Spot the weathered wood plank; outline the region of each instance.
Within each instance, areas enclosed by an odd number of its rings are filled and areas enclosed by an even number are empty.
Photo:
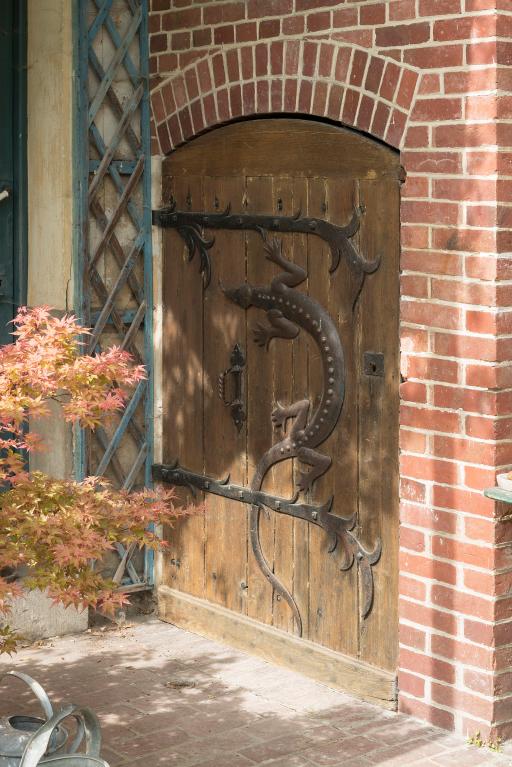
[[[190,143],[171,155],[163,161],[163,175],[172,175],[177,163],[181,168],[185,165],[190,174],[212,174],[225,173],[229,166],[233,175],[241,171],[249,175],[268,173],[276,175],[288,174],[298,177],[349,177],[372,178],[391,175],[396,178],[400,171],[397,155],[371,139],[346,129],[314,121],[297,119],[263,119],[238,123],[235,130],[233,125],[220,128]],[[207,142],[209,151],[205,152],[203,148]]]
[[[204,291],[203,353],[204,409],[204,465],[206,474],[219,479],[230,474],[232,481],[245,486],[247,480],[246,469],[246,423],[239,431],[232,420],[230,410],[219,397],[218,388],[219,375],[230,366],[231,351],[237,342],[247,354],[245,310],[226,300],[222,287],[242,285],[245,281],[245,234],[217,231],[211,252],[213,277],[208,289]],[[207,598],[230,609],[245,612],[246,608],[247,552],[247,508],[235,501],[212,495],[206,495],[205,577]],[[235,211],[241,210],[245,183],[242,176],[223,178],[205,177],[203,203],[205,207],[217,198],[220,208],[230,203]],[[226,383],[226,395],[231,396],[234,381],[228,376]]]
[[[398,507],[399,348],[398,344],[399,270],[399,189],[397,183],[390,180],[386,183],[361,181],[361,201],[368,208],[361,227],[361,250],[370,260],[381,254],[381,264],[378,270],[367,278],[360,299],[360,320],[361,354],[358,361],[359,377],[359,524],[360,536],[366,547],[371,549],[378,537],[382,539],[382,554],[380,560],[373,568],[375,592],[373,609],[361,626],[360,648],[361,658],[382,668],[395,669],[397,656],[398,606],[398,533],[397,529]],[[365,375],[362,369],[362,354],[365,350],[384,353],[384,377]]]
[[[247,313],[247,350],[248,354],[247,367],[248,409],[247,456],[248,484],[250,484],[259,460],[272,444],[273,436],[271,417],[273,398],[273,375],[276,353],[272,346],[267,351],[253,343],[252,332],[256,322],[260,320],[259,312],[250,309]],[[273,619],[273,589],[261,571],[249,547],[248,570],[248,615],[270,625]],[[253,232],[246,232],[247,281],[254,285],[268,285],[275,274],[273,266],[265,257],[261,235]],[[272,176],[246,178],[247,213],[270,209],[272,202]],[[260,513],[260,537],[262,549],[270,567],[274,567],[275,512]],[[263,484],[263,489],[273,492],[273,478],[270,472]]]
[[[163,385],[163,460],[170,463],[179,458],[182,464],[202,473],[204,468],[203,453],[203,295],[202,282],[196,269],[189,263],[186,249],[178,234],[169,230],[164,235],[163,286],[163,367],[165,374]],[[203,515],[180,521],[165,535],[169,544],[163,559],[164,580],[178,588],[198,596],[204,596],[204,545],[205,519]],[[198,199],[202,199],[202,178],[178,179],[173,182],[173,194],[184,206],[189,192]],[[191,502],[190,492],[180,490],[177,495],[186,502]],[[198,506],[203,500],[200,493],[195,502]]]

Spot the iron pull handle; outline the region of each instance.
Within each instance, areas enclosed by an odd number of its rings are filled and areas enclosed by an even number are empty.
[[[232,350],[230,358],[230,367],[223,371],[218,378],[218,394],[224,405],[230,408],[231,413],[231,417],[239,432],[247,417],[244,406],[245,391],[244,380],[244,372],[246,361],[241,345],[237,343]],[[229,376],[233,378],[233,393],[230,399],[227,398],[226,391],[226,383]]]

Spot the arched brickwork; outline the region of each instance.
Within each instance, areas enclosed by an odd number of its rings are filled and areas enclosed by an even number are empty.
[[[417,88],[419,73],[414,69],[356,47],[340,43],[317,40],[278,40],[257,43],[221,51],[195,62],[182,72],[161,83],[152,93],[152,109],[161,154],[165,154],[189,139],[209,128],[243,117],[277,113],[304,114],[331,119],[368,133],[396,148],[403,145],[408,118]]]
[[[512,466],[512,441],[509,437],[512,383],[510,227],[510,99],[495,96],[500,87],[510,90],[508,81],[500,84],[496,64],[501,54],[496,42],[485,39],[495,21],[491,3],[466,0],[462,19],[460,0],[356,2],[340,10],[311,10],[306,33],[296,14],[274,24],[274,39],[234,44],[235,32],[228,39],[223,7],[241,13],[240,31],[257,25],[245,18],[245,4],[204,3],[202,14],[191,2],[186,21],[177,10],[160,11],[170,0],[155,0],[153,44],[155,84],[152,93],[154,154],[164,155],[199,133],[229,121],[257,115],[294,114],[326,118],[364,132],[398,149],[408,178],[401,191],[401,352],[402,368],[400,432],[401,458],[399,709],[463,733],[512,737],[512,691],[509,656],[512,604],[509,588],[511,532],[501,520],[499,508],[483,497],[483,489],[494,484],[497,469]],[[178,39],[177,23],[208,32],[214,14],[222,25],[206,43],[186,32],[188,43]],[[254,16],[293,4],[251,0],[247,7]],[[159,61],[179,42],[182,52],[172,65],[184,68],[168,77],[169,67]],[[351,30],[341,30],[344,40],[333,39],[342,14],[349,19]],[[313,0],[295,0],[294,9],[312,9]],[[312,29],[326,29],[324,39],[310,37]]]

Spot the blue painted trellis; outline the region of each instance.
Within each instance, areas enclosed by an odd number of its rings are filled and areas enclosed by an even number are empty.
[[[151,484],[152,444],[152,297],[150,139],[148,67],[147,0],[75,0],[75,69],[76,91],[75,114],[75,301],[77,314],[93,331],[87,339],[88,350],[94,352],[115,344],[129,351],[138,363],[145,363],[150,377],[137,386],[125,410],[113,424],[97,429],[93,434],[77,433],[76,473],[108,477],[118,486],[128,489]],[[108,563],[111,574],[124,590],[145,589],[152,581],[152,559],[150,551],[143,556],[118,544],[115,560]]]

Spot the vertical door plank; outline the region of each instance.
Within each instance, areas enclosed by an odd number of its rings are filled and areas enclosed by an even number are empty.
[[[341,335],[344,350],[347,375],[345,400],[336,429],[318,450],[332,459],[332,465],[325,475],[316,482],[313,493],[315,502],[323,502],[334,496],[333,512],[346,517],[350,514],[357,499],[357,487],[354,483],[354,473],[351,467],[355,445],[351,431],[351,409],[354,405],[353,389],[350,378],[353,338],[351,319],[351,276],[343,262],[332,276],[329,272],[331,257],[330,248],[317,238],[310,236],[308,248],[310,295],[327,310],[336,325],[343,316],[343,331]],[[310,582],[311,640],[334,649],[354,654],[358,649],[354,641],[357,636],[357,612],[354,597],[356,579],[352,571],[340,572],[343,550],[328,554],[329,536],[323,531],[313,526],[310,532]],[[348,184],[329,182],[325,179],[315,179],[310,182],[308,215],[328,218],[338,223],[344,222],[352,205],[352,196]],[[310,395],[315,407],[325,385],[319,348],[315,345],[309,359]]]
[[[222,287],[234,287],[243,284],[246,278],[244,233],[219,230],[213,233],[216,241],[210,251],[212,267],[212,278],[204,297],[204,466],[206,475],[218,478],[230,475],[232,481],[242,485],[246,485],[246,423],[239,432],[232,419],[230,409],[221,400],[218,390],[218,376],[229,368],[232,349],[237,342],[247,355],[246,322],[245,311],[228,300],[223,293]],[[247,548],[247,507],[243,504],[213,495],[207,495],[206,528],[206,595],[209,600],[239,612],[246,613]],[[240,176],[204,178],[204,210],[214,210],[215,202],[221,211],[229,205],[234,213],[243,211],[244,178]],[[227,399],[233,394],[233,379],[228,375],[225,383]]]
[[[247,377],[248,393],[248,484],[250,484],[258,462],[272,444],[273,434],[271,415],[273,404],[273,373],[275,361],[275,347],[270,346],[267,351],[254,344],[252,331],[256,323],[262,319],[261,311],[253,308],[247,311],[248,356]],[[248,615],[267,624],[272,624],[273,614],[273,589],[261,571],[251,550],[249,550]],[[275,268],[265,257],[261,235],[249,231],[246,235],[247,279],[251,285],[269,285],[275,274]],[[272,176],[246,178],[247,212],[261,213],[271,211],[272,201]],[[260,515],[260,539],[264,555],[271,569],[275,566],[273,561],[275,526],[275,513],[262,511]],[[270,472],[262,488],[272,492],[272,477]]]
[[[327,309],[338,327],[344,354],[345,376],[345,391],[343,407],[338,423],[329,441],[329,454],[333,461],[331,469],[334,500],[332,512],[346,518],[358,512],[358,486],[357,359],[359,355],[358,338],[359,313],[353,308],[359,282],[354,270],[342,259],[336,271],[327,278],[329,286]],[[334,649],[356,657],[358,650],[358,611],[357,570],[355,566],[345,571],[341,570],[346,555],[341,544],[333,555],[325,555],[335,559],[337,568],[336,578],[332,584],[329,611],[333,634],[328,646]],[[327,218],[339,225],[344,225],[351,219],[357,199],[357,184],[354,179],[341,178],[327,180]]]
[[[293,349],[301,340],[273,339],[270,344],[273,361],[273,396],[272,409],[279,403],[285,405],[292,404],[293,370]],[[294,527],[292,518],[282,514],[275,514],[274,556],[275,574],[288,590],[293,594],[293,541]],[[273,186],[273,210],[276,215],[292,216],[294,212],[293,203],[293,181],[286,177],[276,177]],[[293,479],[293,463],[291,459],[276,465],[272,472],[272,493],[289,499],[294,494]],[[273,618],[273,626],[294,633],[294,622],[293,615],[287,603],[280,595],[274,593]],[[283,255],[290,260],[294,260],[292,235],[277,235],[283,245]],[[272,442],[275,443],[284,437],[283,431],[274,429]],[[281,268],[273,264],[273,278],[282,272]]]
[[[309,534],[310,526],[306,521],[296,519],[293,524],[293,595],[302,618],[304,638],[309,638]],[[309,335],[302,330],[299,337],[292,346],[293,356],[292,402],[307,398],[309,393],[308,357],[309,345]],[[307,275],[308,273],[307,234],[293,234],[291,238],[293,253],[293,261],[305,269]],[[295,178],[293,188],[293,212],[301,211],[305,215],[307,211],[308,180]],[[294,458],[294,489],[299,479],[300,463]],[[308,291],[308,279],[296,289],[304,292]]]
[[[327,553],[329,539],[326,532],[311,524],[310,534],[310,640],[329,646],[336,638],[336,631],[333,626],[335,622],[331,607],[332,596],[336,591],[339,574],[336,560]],[[329,296],[329,278],[330,250],[328,245],[318,237],[308,236],[309,296],[322,306],[327,307]],[[318,406],[324,386],[321,353],[317,345],[311,341],[309,347],[308,363],[309,367],[309,397],[311,404],[310,414],[314,412]],[[308,194],[308,216],[324,218],[327,198],[326,180],[322,178],[310,179]],[[321,503],[330,498],[334,492],[334,479],[332,467],[317,481],[308,495],[310,502]],[[317,448],[323,455],[331,455],[331,440],[329,439]]]
[[[203,296],[202,281],[197,269],[197,263],[188,263],[188,253],[181,237],[174,230],[164,230],[163,283],[163,363],[165,374],[163,385],[163,409],[164,463],[172,463],[178,458],[182,466],[203,473]],[[164,579],[170,586],[200,597],[204,597],[204,514],[178,522],[168,533],[169,546],[164,557]],[[188,195],[198,201],[202,200],[202,179],[197,177],[174,178],[173,193],[179,207],[185,210]],[[179,489],[178,497],[188,503],[202,504],[203,498],[199,493],[194,502],[188,491]]]
[[[385,378],[366,376],[360,370],[359,383],[359,426],[360,436],[359,459],[359,517],[360,535],[366,547],[371,548],[379,536],[382,540],[382,557],[374,567],[375,594],[372,612],[361,626],[361,658],[381,668],[393,670],[396,666],[398,546],[397,522],[398,516],[398,399],[399,367],[398,353],[399,205],[397,181],[361,182],[361,197],[367,209],[361,229],[361,252],[370,260],[381,254],[382,262],[377,272],[367,278],[361,297],[361,320],[360,327],[362,351],[383,352],[385,357]]]

